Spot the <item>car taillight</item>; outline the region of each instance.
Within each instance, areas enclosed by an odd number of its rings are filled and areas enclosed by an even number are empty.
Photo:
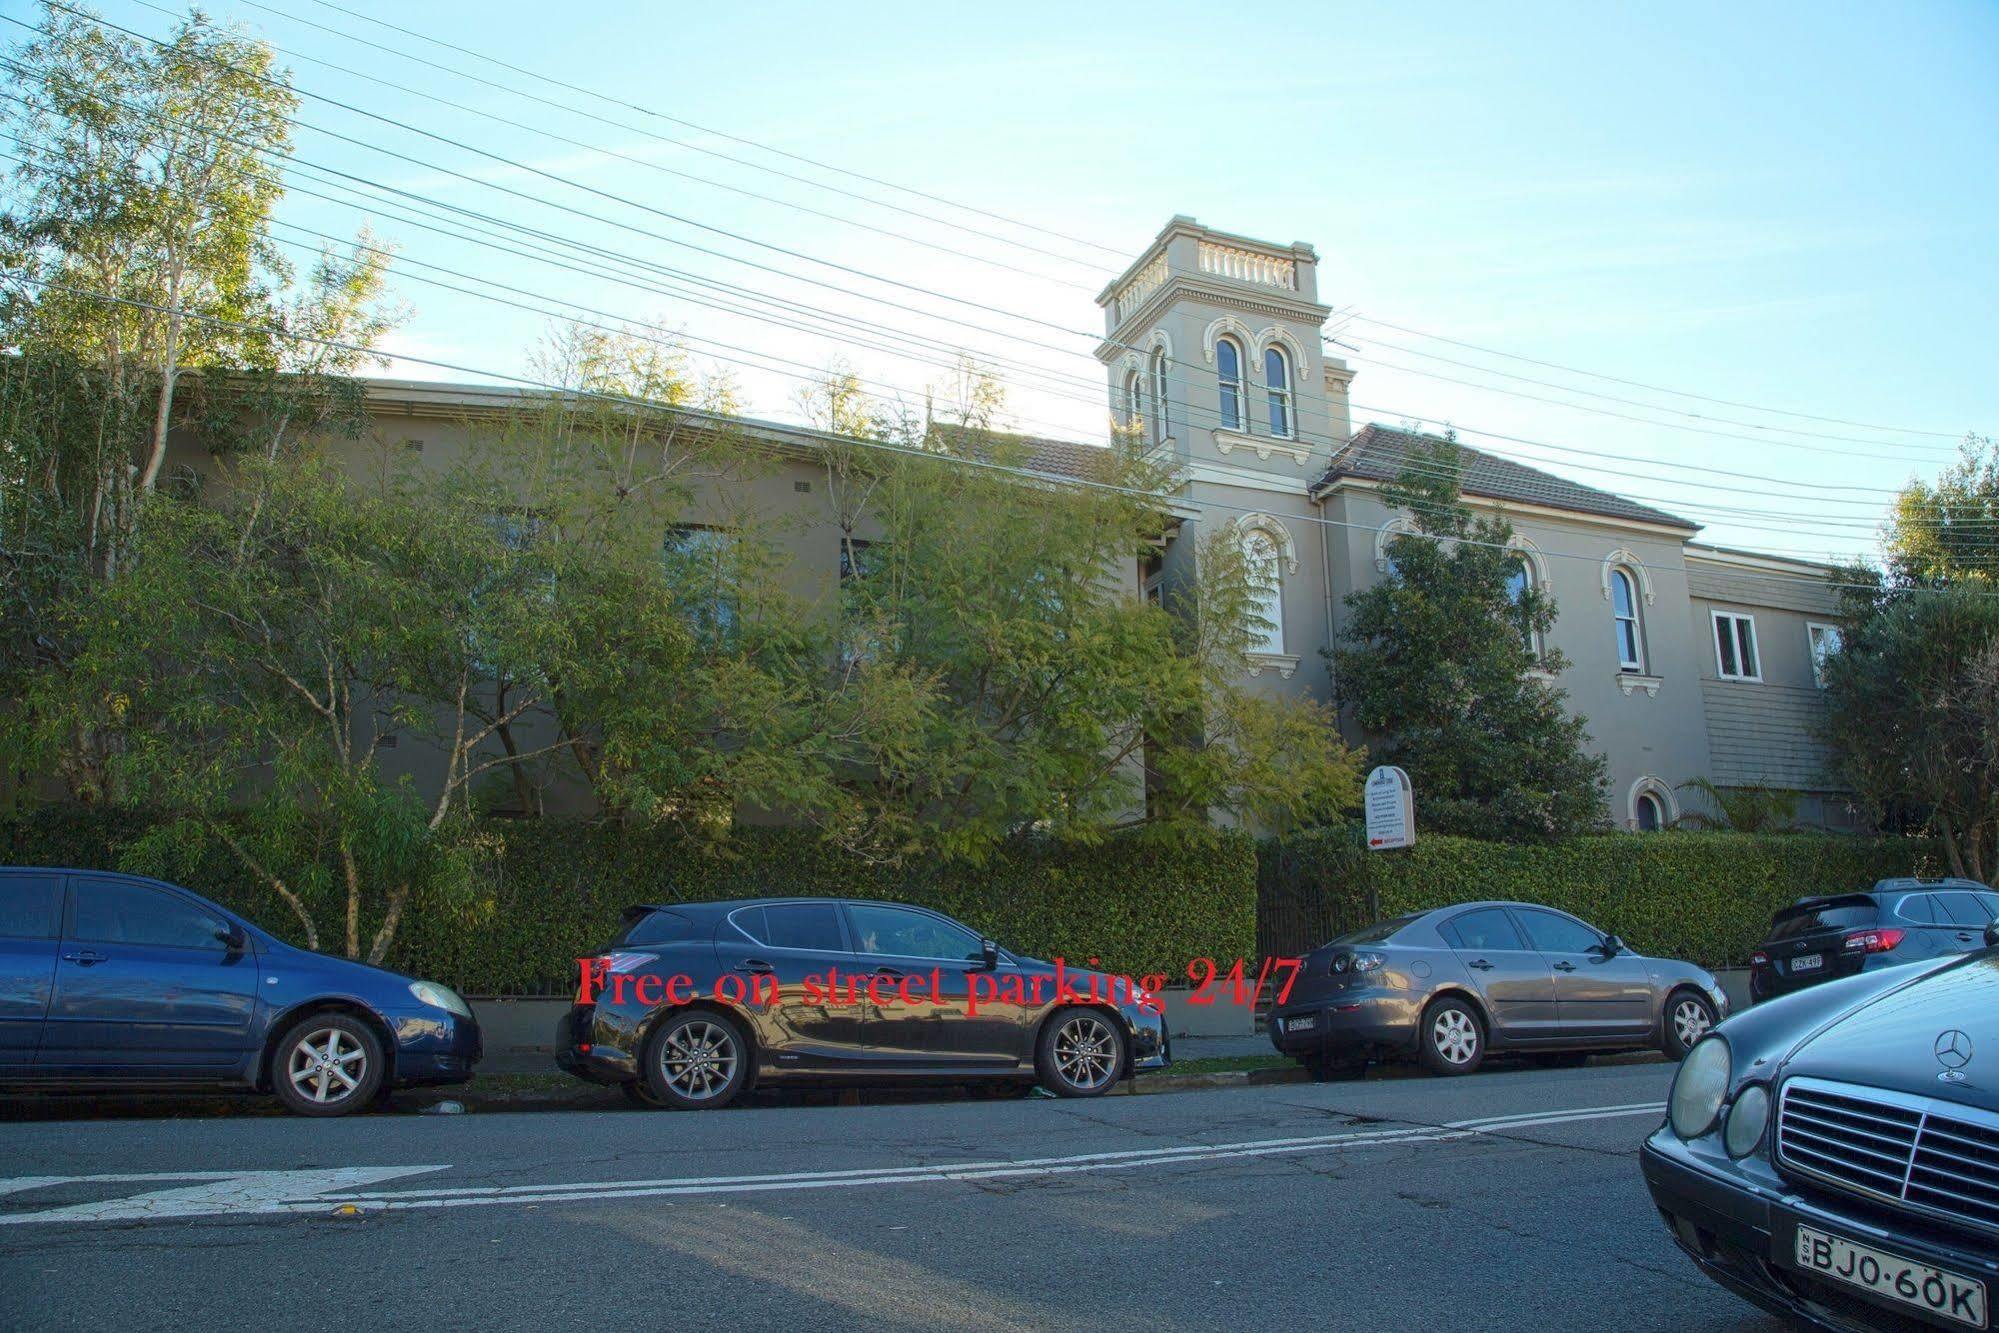
[[[1770,961],[1769,956],[1763,950],[1756,950],[1750,956],[1749,961],[1752,966],[1767,966]]]
[[[579,960],[579,979],[575,1005],[593,1004],[606,987],[605,978],[610,974],[631,972],[657,959],[655,954],[627,951],[615,951]]]
[[[1847,952],[1880,953],[1890,951],[1898,947],[1905,935],[1904,930],[1893,928],[1854,932],[1846,936],[1843,947]]]

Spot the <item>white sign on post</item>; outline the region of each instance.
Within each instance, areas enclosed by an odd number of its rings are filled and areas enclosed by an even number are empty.
[[[1405,771],[1395,766],[1380,766],[1371,771],[1364,789],[1364,801],[1368,847],[1372,850],[1383,850],[1411,846],[1416,838],[1412,784]]]

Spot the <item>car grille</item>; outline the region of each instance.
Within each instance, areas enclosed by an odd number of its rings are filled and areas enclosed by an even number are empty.
[[[1781,1166],[1839,1189],[1986,1232],[1999,1233],[1999,1115],[1919,1096],[1809,1078],[1793,1078],[1783,1086],[1778,1120],[1777,1155]]]

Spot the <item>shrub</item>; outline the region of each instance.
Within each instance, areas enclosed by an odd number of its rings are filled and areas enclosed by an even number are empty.
[[[565,993],[575,957],[605,945],[628,904],[774,895],[865,897],[913,902],[943,911],[1029,955],[1083,962],[1094,956],[1108,970],[1183,978],[1192,957],[1230,961],[1251,954],[1255,931],[1255,846],[1245,835],[1217,834],[1172,841],[1120,836],[1092,846],[1032,838],[1010,841],[980,864],[931,858],[888,865],[857,859],[801,828],[744,828],[720,848],[694,843],[674,834],[581,822],[493,820],[476,825],[474,891],[447,901],[415,902],[385,965],[428,976],[477,995]],[[123,852],[152,822],[139,813],[52,807],[0,823],[0,861],[127,870]],[[276,899],[225,859],[211,858],[179,880],[292,941],[293,920]]]
[[[1740,965],[1762,936],[1774,911],[1802,896],[1867,888],[1883,877],[1938,872],[1935,845],[1921,839],[1868,839],[1822,834],[1755,835],[1724,832],[1596,835],[1550,844],[1511,844],[1427,835],[1407,850],[1371,854],[1357,829],[1339,828],[1263,844],[1259,852],[1259,948],[1268,953],[1296,954],[1376,918],[1465,901],[1506,898],[1542,903],[1567,911],[1619,935],[1641,952],[1716,966]]]

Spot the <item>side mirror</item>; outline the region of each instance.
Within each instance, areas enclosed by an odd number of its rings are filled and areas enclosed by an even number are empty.
[[[999,957],[999,946],[995,940],[989,938],[981,940],[981,955],[984,969],[989,971],[997,969]]]
[[[1618,935],[1613,934],[1606,937],[1601,947],[1605,958],[1613,958],[1628,950],[1627,947]]]
[[[1999,920],[1995,920],[1987,925],[1984,932],[1984,942],[1987,947],[1999,947]]]

